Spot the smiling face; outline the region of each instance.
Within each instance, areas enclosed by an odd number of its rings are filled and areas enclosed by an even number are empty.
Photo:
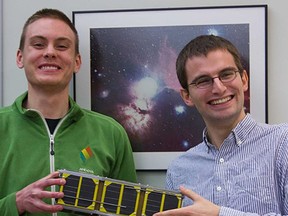
[[[185,103],[190,106],[195,106],[203,118],[206,124],[222,124],[226,123],[235,126],[245,116],[244,107],[244,93],[248,88],[248,77],[246,71],[244,69],[242,76],[237,71],[236,77],[233,81],[223,84],[218,78],[214,78],[212,86],[201,90],[194,85],[189,85],[187,90],[182,88],[181,95]],[[227,51],[222,49],[218,49],[208,53],[207,56],[202,55],[200,56],[194,56],[188,59],[185,66],[188,84],[200,77],[205,76],[215,77],[219,75],[219,73],[228,69],[238,70],[232,55]]]
[[[24,47],[21,51],[20,48],[17,53],[17,64],[19,68],[24,68],[28,83],[28,89],[37,89],[53,91],[65,90],[68,91],[70,81],[74,72],[78,72],[81,64],[81,59],[80,55],[76,53],[75,47],[76,39],[75,35],[69,26],[64,22],[60,20],[51,18],[41,18],[30,24],[27,28],[25,38]]]

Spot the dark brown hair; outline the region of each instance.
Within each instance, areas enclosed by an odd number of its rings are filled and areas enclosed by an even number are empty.
[[[229,41],[228,40],[218,36],[210,35],[201,35],[190,41],[182,50],[178,56],[176,63],[176,66],[177,76],[182,88],[187,89],[188,87],[186,70],[185,69],[186,62],[188,58],[192,58],[194,56],[207,56],[208,53],[219,49],[226,50],[233,56],[235,63],[237,67],[240,72],[241,77],[243,72],[243,67],[241,62],[241,58],[239,53],[235,46]]]

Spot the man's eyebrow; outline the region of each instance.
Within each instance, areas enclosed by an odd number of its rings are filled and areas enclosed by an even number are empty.
[[[36,39],[40,39],[47,40],[47,38],[43,36],[39,35],[35,35],[35,36],[30,37],[30,40]],[[59,37],[55,39],[56,41],[61,40],[59,41],[64,40],[71,41],[72,43],[72,39],[71,39],[67,37]]]
[[[72,39],[71,39],[67,37],[60,37],[55,39],[57,40],[55,41],[65,41],[63,40],[67,41],[71,41],[72,43]]]
[[[226,67],[219,71],[219,73],[229,70],[239,70],[233,66],[229,66],[227,67]]]
[[[30,37],[29,41],[30,39],[30,41],[35,39],[39,39],[46,40],[46,38],[40,35],[37,35]]]

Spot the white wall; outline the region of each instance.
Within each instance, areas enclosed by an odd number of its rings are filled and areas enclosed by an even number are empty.
[[[26,80],[23,71],[17,68],[15,62],[16,51],[19,44],[19,39],[23,24],[28,17],[37,10],[44,7],[57,8],[63,11],[72,19],[72,11],[89,10],[126,9],[161,8],[186,7],[213,6],[240,5],[268,4],[268,58],[269,62],[268,67],[268,109],[269,123],[273,123],[288,122],[288,117],[287,113],[288,107],[288,101],[286,95],[288,91],[288,79],[287,64],[288,56],[287,52],[288,48],[288,30],[287,25],[288,15],[287,11],[288,7],[288,1],[282,0],[275,0],[271,1],[267,0],[209,0],[141,0],[134,1],[124,0],[119,1],[115,0],[41,0],[3,0],[3,105],[9,105],[21,93],[26,90]],[[160,187],[164,186],[165,171],[142,171],[138,172],[139,180],[142,183]]]

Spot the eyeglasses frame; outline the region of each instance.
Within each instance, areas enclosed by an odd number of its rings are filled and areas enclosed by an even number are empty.
[[[222,71],[218,74],[218,76],[211,77],[207,76],[208,77],[211,79],[211,83],[208,85],[203,87],[199,87],[195,81],[193,81],[189,84],[187,85],[189,86],[194,85],[196,88],[201,89],[207,89],[213,85],[214,81],[214,79],[218,78],[223,84],[231,82],[236,79],[237,75],[237,73],[238,71],[241,76],[240,70],[236,69],[226,69]],[[234,78],[228,81],[224,81],[220,78],[221,72],[228,71],[226,70],[230,70],[234,72],[235,73]]]

